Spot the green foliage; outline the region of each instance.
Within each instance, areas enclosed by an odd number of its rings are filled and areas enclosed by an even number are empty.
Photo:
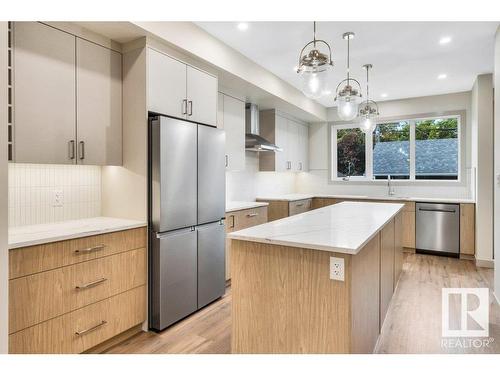
[[[415,132],[416,140],[441,139],[458,138],[458,122],[456,118],[445,118],[447,119],[428,120],[417,122],[416,125]]]
[[[365,134],[359,129],[339,129],[337,132],[337,171],[340,176],[361,176],[365,174]]]

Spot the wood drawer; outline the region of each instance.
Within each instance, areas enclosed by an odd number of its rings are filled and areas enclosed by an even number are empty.
[[[339,200],[335,198],[313,198],[312,201],[312,209],[322,208],[323,207],[335,204],[339,202]]]
[[[145,227],[134,229],[62,241],[9,250],[9,278],[11,279],[39,272],[111,255],[129,250],[146,247],[147,237],[146,235],[147,231]],[[88,249],[95,249],[92,251],[84,251]]]
[[[110,298],[40,324],[15,333],[9,336],[9,353],[80,353],[93,347],[132,327],[141,323],[146,319],[146,287],[142,286]],[[87,333],[75,334],[86,330]]]
[[[312,205],[312,199],[303,199],[305,200],[301,200],[289,202],[289,215],[287,216],[291,216],[305,212],[310,210]]]
[[[228,233],[261,224],[267,222],[267,207],[266,206],[262,207],[259,207],[232,212],[227,214],[226,221],[227,231]]]
[[[12,333],[66,313],[137,287],[146,284],[146,249],[142,248],[106,257],[10,280],[9,285],[9,333]]]

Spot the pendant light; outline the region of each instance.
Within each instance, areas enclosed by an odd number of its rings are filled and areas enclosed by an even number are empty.
[[[361,87],[359,83],[356,79],[350,77],[350,40],[353,39],[355,34],[352,32],[347,32],[342,35],[343,39],[347,40],[347,78],[341,81],[337,86],[335,99],[333,100],[337,102],[338,115],[340,119],[347,121],[352,120],[358,116],[358,104],[361,99]],[[344,83],[346,84],[340,91],[339,88]],[[357,87],[350,86],[354,83]]]
[[[313,24],[313,40],[306,44],[302,49],[299,56],[299,62],[297,72],[300,75],[302,91],[306,96],[313,99],[317,99],[331,92],[330,81],[330,71],[333,66],[333,62],[331,58],[331,49],[328,43],[323,40],[316,39],[316,21]],[[321,52],[319,49],[320,44],[327,48],[329,52]]]
[[[372,67],[372,64],[366,64],[362,67],[366,69],[366,100],[359,104],[359,111],[360,127],[364,132],[368,133],[372,133],[376,126],[376,119],[379,115],[378,104],[374,101],[369,99],[369,71]]]

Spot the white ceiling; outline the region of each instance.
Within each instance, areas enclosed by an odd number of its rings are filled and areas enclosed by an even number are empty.
[[[342,32],[351,31],[356,32],[356,37],[351,43],[351,76],[358,79],[362,85],[364,91],[366,78],[362,65],[368,63],[374,64],[370,76],[370,88],[371,98],[378,101],[433,95],[471,90],[476,75],[493,72],[494,48],[494,36],[498,23],[494,22],[317,22],[317,38],[326,40],[332,46],[334,65],[332,80],[333,87],[346,76],[346,42],[341,38]],[[197,25],[284,80],[300,89],[300,81],[294,69],[297,65],[300,49],[312,39],[312,22],[250,22],[247,31],[239,31],[236,22],[197,22]],[[327,107],[334,106],[333,96],[321,98],[319,102]],[[440,38],[446,36],[453,38],[450,43],[443,45],[439,43]],[[441,74],[446,74],[448,78],[440,80],[436,77]],[[381,97],[383,93],[387,94],[386,98]]]

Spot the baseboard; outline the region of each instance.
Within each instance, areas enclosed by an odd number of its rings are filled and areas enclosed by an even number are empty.
[[[403,247],[403,252],[408,253],[413,253],[413,255],[416,251],[415,248],[413,248]]]
[[[494,268],[494,262],[493,260],[483,259],[477,259],[476,257],[476,265],[477,267],[490,268]]]

